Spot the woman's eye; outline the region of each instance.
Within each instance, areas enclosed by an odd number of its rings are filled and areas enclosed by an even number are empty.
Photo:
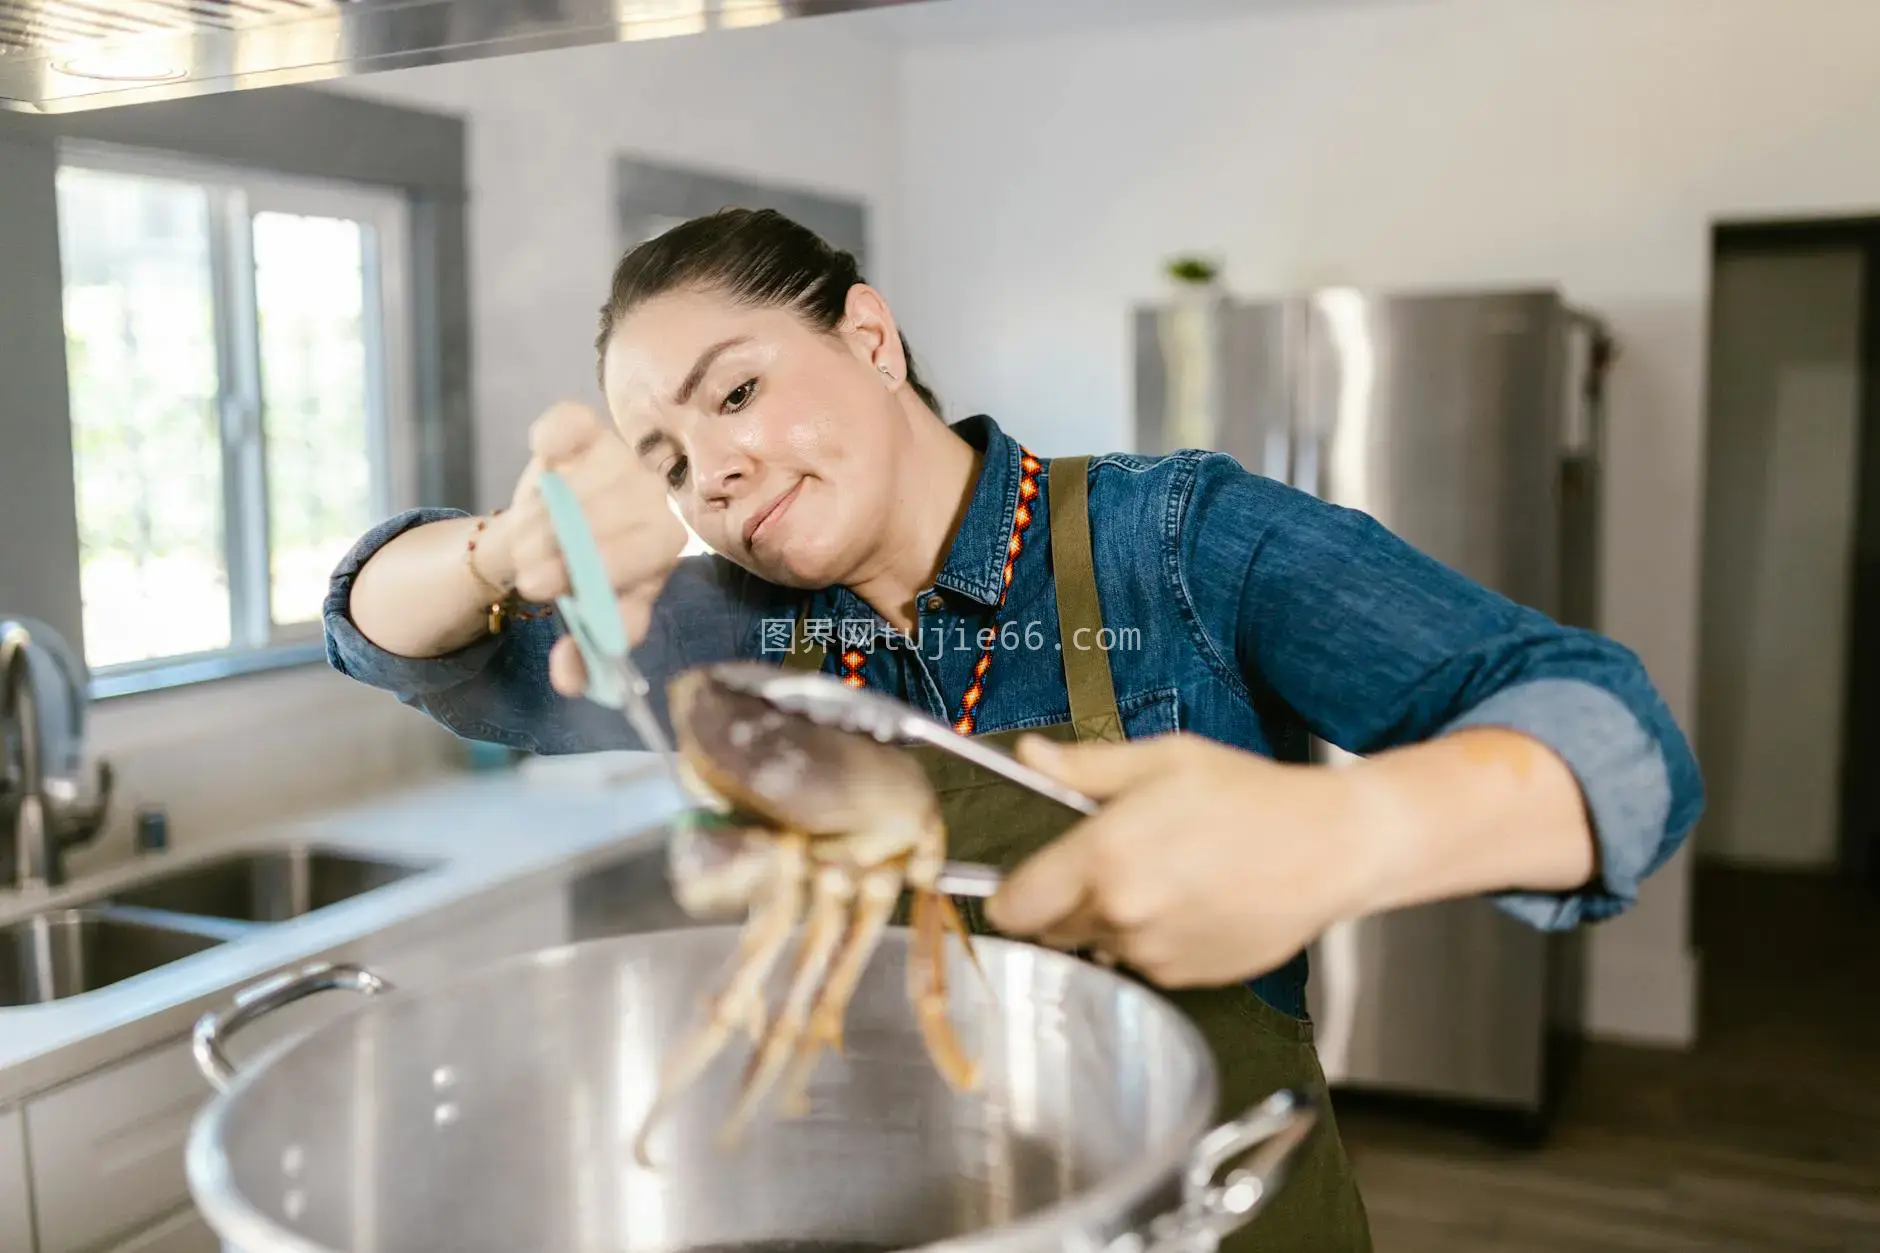
[[[754,394],[757,384],[756,379],[748,379],[730,392],[724,400],[723,407],[726,411],[734,412],[742,408],[749,403]]]
[[[688,464],[685,458],[681,457],[676,459],[666,470],[666,477],[670,487],[676,489],[684,484]]]

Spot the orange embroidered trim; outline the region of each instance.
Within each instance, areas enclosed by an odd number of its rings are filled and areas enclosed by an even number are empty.
[[[1038,496],[1037,474],[1042,470],[1042,462],[1021,446],[1021,477],[1019,487],[1019,498],[1002,574],[1002,582],[995,614],[1002,609],[1012,580],[1015,564],[1023,548],[1023,540],[1032,520],[1032,504]],[[963,735],[972,735],[976,726],[976,711],[984,696],[986,677],[991,666],[993,646],[989,642],[973,666],[972,678],[962,698],[961,714],[952,724],[955,731]],[[859,650],[849,649],[840,656],[844,669],[843,682],[852,687],[864,687],[862,671],[866,658]]]

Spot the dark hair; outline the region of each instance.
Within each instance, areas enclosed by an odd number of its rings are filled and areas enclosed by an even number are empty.
[[[814,232],[778,212],[765,209],[728,208],[687,221],[629,250],[614,269],[608,300],[601,310],[596,342],[597,370],[603,377],[606,346],[619,320],[644,300],[675,290],[689,288],[718,291],[753,306],[790,308],[818,332],[832,333],[844,315],[849,288],[863,281],[853,254],[832,247]],[[907,368],[906,382],[929,407],[939,412],[939,401],[919,376],[905,335],[899,337]]]

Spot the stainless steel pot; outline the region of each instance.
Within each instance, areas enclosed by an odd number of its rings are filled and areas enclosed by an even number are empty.
[[[220,1093],[197,1117],[188,1149],[189,1184],[201,1212],[231,1250],[247,1253],[654,1253],[741,1250],[857,1253],[921,1247],[956,1253],[1190,1253],[1253,1218],[1316,1123],[1311,1103],[1288,1091],[1218,1127],[1216,1070],[1202,1037],[1165,998],[1116,974],[1050,950],[993,938],[975,942],[993,1002],[956,944],[949,962],[955,1021],[984,1078],[977,1093],[953,1093],[929,1064],[906,994],[907,930],[889,932],[851,1003],[843,1056],[825,1054],[810,1088],[812,1111],[800,1119],[760,1118],[729,1156],[714,1145],[749,1047],[740,1039],[676,1107],[653,1141],[654,1171],[635,1165],[631,1145],[666,1051],[690,1028],[738,944],[735,927],[697,927],[575,944],[496,965],[419,992],[397,992],[360,967],[317,965],[255,986],[197,1024],[196,1059]],[[369,995],[346,1014],[274,1048],[237,1075],[225,1060],[221,1043],[243,1025],[303,996],[340,987]]]

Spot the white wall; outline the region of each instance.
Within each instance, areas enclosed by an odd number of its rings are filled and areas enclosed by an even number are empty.
[[[1828,869],[1838,862],[1839,798],[1848,613],[1857,490],[1862,256],[1853,251],[1731,255],[1717,265],[1710,370],[1711,394],[1697,740],[1710,769],[1712,809],[1698,836],[1702,856],[1743,864]]]
[[[916,347],[928,354],[941,387],[961,404],[996,412],[1044,454],[1123,445],[1129,411],[1128,303],[1161,295],[1158,262],[1180,249],[1223,252],[1231,286],[1254,295],[1331,281],[1390,286],[1553,282],[1611,319],[1624,347],[1613,382],[1606,628],[1641,654],[1686,728],[1693,725],[1709,231],[1713,219],[1873,210],[1880,204],[1879,4],[1855,0],[1428,0],[1424,2],[1246,16],[1169,27],[912,51],[901,81],[903,164],[896,296]],[[1589,1026],[1609,1034],[1687,1041],[1694,1028],[1695,966],[1687,948],[1688,856],[1680,855],[1629,916],[1597,930],[1590,946]]]
[[[756,28],[379,73],[333,85],[350,93],[458,113],[470,121],[470,251],[480,507],[506,504],[526,459],[526,427],[547,405],[569,398],[600,404],[591,345],[612,268],[621,252],[613,201],[613,158],[630,153],[863,198],[870,210],[872,278],[889,282],[896,158],[894,52],[826,18]]]
[[[133,854],[134,810],[142,803],[166,808],[172,845],[182,847],[332,808],[463,767],[463,750],[456,738],[389,696],[322,666],[112,700],[92,707],[88,748],[111,762],[117,777],[109,824],[93,844],[70,854],[69,867],[74,876],[109,867]]]

